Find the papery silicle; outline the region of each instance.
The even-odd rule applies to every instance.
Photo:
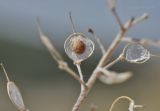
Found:
[[[23,100],[23,99],[20,92],[18,88],[15,84],[15,83],[10,81],[10,82],[7,83],[7,89],[9,97],[13,104],[20,110],[24,111],[25,110],[25,106]]]
[[[102,83],[110,85],[108,84],[118,84],[122,83],[126,81],[132,77],[132,73],[130,72],[123,72],[119,73],[114,71],[107,71],[110,75],[111,76],[107,76],[104,72],[102,76],[101,74],[99,77],[99,79]]]
[[[70,35],[66,40],[64,44],[64,48],[66,53],[69,57],[70,58],[75,62],[80,62],[88,58],[93,53],[94,49],[94,43],[88,38],[83,35],[84,34],[78,33],[74,33]],[[75,48],[76,47],[74,47],[76,43],[73,43],[75,42],[73,41],[78,41],[80,42],[76,42],[79,43],[80,47],[79,45],[76,50]]]
[[[132,44],[130,44],[126,47],[125,52],[125,58],[128,62],[135,63],[143,63],[150,59],[150,55],[151,56],[149,51],[140,44],[134,43]]]

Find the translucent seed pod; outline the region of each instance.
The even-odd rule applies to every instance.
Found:
[[[94,50],[94,43],[89,39],[82,34],[80,33],[74,33],[70,35],[66,40],[64,44],[64,48],[66,53],[69,57],[70,58],[76,63],[79,62],[81,62],[91,56]]]
[[[11,82],[6,71],[3,65],[3,63],[0,63],[0,65],[2,68],[7,80],[7,90],[9,98],[11,101],[19,111],[28,111],[30,110],[26,109],[24,104],[22,96],[19,89],[12,80]]]
[[[64,48],[66,53],[69,57],[69,58],[73,60],[75,64],[79,64],[80,63],[84,60],[91,56],[94,50],[94,43],[88,38],[83,34],[81,33],[76,32],[74,24],[72,18],[71,13],[70,11],[69,16],[70,19],[73,32],[66,40],[64,44]]]
[[[17,109],[21,111],[25,111],[26,110],[23,100],[22,96],[19,89],[15,84],[15,83],[10,81],[8,82],[7,83],[7,87],[8,95],[13,104],[15,105]]]
[[[125,60],[132,63],[143,63],[149,60],[151,56],[150,52],[144,47],[140,44],[136,43],[131,43],[133,44],[128,44],[125,48],[123,52],[124,52]]]

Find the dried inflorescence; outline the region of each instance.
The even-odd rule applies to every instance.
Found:
[[[118,24],[120,28],[119,32],[109,47],[108,50],[105,49],[100,40],[95,33],[90,27],[87,31],[92,34],[92,35],[96,40],[102,52],[102,57],[99,62],[97,66],[94,70],[91,76],[86,83],[83,79],[83,75],[82,71],[80,67],[81,62],[85,60],[92,55],[92,54],[94,50],[94,43],[87,37],[83,34],[78,32],[76,32],[74,24],[71,15],[71,11],[69,14],[70,19],[73,32],[65,41],[64,46],[65,51],[69,58],[73,60],[74,63],[77,67],[79,76],[77,77],[75,72],[73,75],[73,70],[68,67],[70,66],[66,65],[63,65],[65,60],[58,60],[58,63],[63,63],[59,65],[64,67],[60,68],[64,70],[65,70],[70,74],[77,80],[78,80],[81,85],[81,91],[79,96],[75,104],[72,109],[72,111],[79,111],[81,106],[94,84],[97,79],[101,81],[106,84],[119,84],[124,82],[130,78],[131,78],[133,74],[129,71],[125,72],[117,72],[109,70],[110,66],[111,67],[118,62],[122,60],[126,60],[127,62],[134,63],[143,63],[150,59],[151,54],[150,53],[143,45],[144,44],[136,43],[131,43],[125,47],[121,54],[115,60],[108,63],[109,60],[112,54],[121,42],[126,41],[124,38],[126,32],[131,28],[142,21],[148,18],[148,14],[144,13],[142,16],[129,19],[125,24],[122,23],[120,18],[116,10],[116,0],[108,0],[108,5]],[[116,98],[118,99],[125,98],[131,101],[130,105],[129,106],[129,111],[133,111],[136,106],[135,104],[134,106],[134,101],[128,97],[125,96],[123,97]],[[48,49],[52,55],[56,51],[55,56],[58,51],[52,50]],[[43,42],[43,39],[42,41],[46,47],[47,43]],[[115,105],[112,105],[110,111],[111,111],[114,106]]]
[[[143,46],[146,45],[152,45],[159,46],[159,40],[156,42],[152,40],[146,39],[133,39],[129,37],[125,37],[126,32],[131,28],[137,24],[148,18],[148,14],[144,13],[142,16],[138,17],[134,17],[130,19],[124,24],[122,23],[120,18],[117,13],[116,8],[116,0],[108,0],[108,5],[120,28],[119,32],[107,50],[106,49],[103,45],[100,40],[95,33],[95,31],[91,28],[88,29],[88,32],[92,34],[92,35],[96,40],[101,50],[102,54],[102,56],[93,72],[87,82],[86,83],[83,79],[83,74],[80,66],[82,61],[86,60],[88,58],[93,54],[94,48],[95,47],[93,42],[87,37],[82,33],[76,32],[75,27],[71,16],[71,12],[70,11],[69,16],[72,26],[73,33],[67,37],[67,38],[64,43],[64,47],[65,51],[69,58],[73,60],[74,64],[77,68],[78,72],[78,74],[73,70],[72,70],[59,52],[52,43],[50,39],[46,36],[43,33],[40,26],[40,21],[41,20],[37,19],[37,24],[41,40],[44,45],[48,50],[52,56],[55,61],[57,62],[60,69],[65,71],[71,76],[79,82],[81,86],[81,91],[79,96],[75,104],[72,109],[72,111],[80,111],[80,108],[85,99],[86,98],[97,79],[98,79],[102,82],[108,85],[113,84],[119,84],[124,82],[131,78],[133,74],[131,71],[122,72],[118,72],[112,71],[109,68],[120,61],[124,60],[130,63],[134,63],[138,64],[147,62],[151,57],[160,57],[150,53],[150,51]],[[15,105],[18,110],[23,111],[28,111],[25,107],[22,96],[19,89],[15,84],[14,82],[10,80],[2,63],[1,65],[6,76],[7,82],[7,87],[8,95],[13,104]],[[129,111],[134,111],[135,108],[143,107],[140,105],[135,105],[135,102],[130,97],[124,96],[120,96],[122,97],[119,97],[113,102],[109,111],[113,111],[112,110],[117,102],[121,99],[126,99],[130,101],[129,107]],[[112,54],[119,45],[120,43],[124,41],[128,43],[124,48],[124,49],[120,55],[114,60],[110,62],[109,61]],[[96,111],[96,108],[91,108],[92,111]]]

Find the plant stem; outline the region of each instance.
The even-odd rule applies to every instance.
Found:
[[[76,103],[75,104],[72,110],[73,111],[79,111],[80,109],[81,104],[83,103],[89,92],[89,90],[88,89],[85,89],[81,90],[81,91]]]
[[[10,83],[10,80],[7,73],[5,68],[4,67],[3,63],[0,63],[1,66],[6,77],[8,83],[9,81]]]
[[[99,70],[95,70],[92,75],[92,78],[89,79],[86,85],[87,85],[87,88],[86,88],[80,92],[80,94],[76,102],[73,107],[72,111],[80,111],[80,107],[83,103],[85,99],[90,91],[96,80],[99,75],[99,72],[96,72]]]
[[[80,65],[81,64],[76,64],[80,78],[80,80],[84,82],[83,77],[82,71]],[[85,88],[85,87],[82,83],[81,86],[81,93]]]
[[[136,24],[138,23],[135,22],[133,21],[136,19],[131,19],[125,23],[124,26],[126,28],[121,28],[119,33],[117,34],[116,38],[115,38],[106,52],[102,57],[99,62],[97,66],[93,72],[86,85],[87,85],[87,89],[84,89],[84,91],[81,91],[80,96],[79,96],[77,101],[73,107],[72,111],[79,111],[80,109],[80,107],[84,101],[86,97],[90,91],[96,81],[99,76],[99,68],[104,67],[106,63],[107,63],[111,56],[113,52],[117,48],[125,34],[128,30],[129,29]],[[138,20],[138,22],[141,21],[143,20]],[[133,22],[135,23],[133,24],[132,24]]]
[[[126,31],[127,30],[121,30],[113,41],[106,53],[104,54],[100,60],[100,61],[97,66],[93,72],[86,85],[87,85],[87,89],[86,89],[80,93],[80,95],[77,100],[77,101],[73,107],[72,111],[79,111],[80,109],[80,107],[84,101],[86,97],[90,91],[96,81],[99,76],[99,67],[103,67],[105,61],[107,61],[110,57],[112,53],[117,47],[121,41],[122,37],[123,38]]]
[[[82,81],[80,77],[79,79],[79,77],[68,65],[65,61],[60,61],[58,62],[59,66],[60,69],[65,71],[71,76],[78,81],[81,85],[82,86],[83,85],[86,89],[86,85],[84,81],[83,80]]]

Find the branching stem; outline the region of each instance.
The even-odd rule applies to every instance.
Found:
[[[109,68],[118,62],[123,59],[123,54],[120,54],[120,56],[105,66],[104,69],[108,69]]]
[[[71,76],[75,79],[82,85],[86,88],[87,88],[87,87],[84,81],[80,79],[78,75],[69,67],[67,63],[63,61],[60,61],[58,62],[59,66],[60,69],[65,71]]]
[[[108,49],[102,57],[99,62],[97,66],[93,72],[87,83],[87,85],[88,89],[87,89],[82,92],[81,92],[80,96],[79,96],[77,101],[73,107],[72,111],[79,111],[80,109],[80,107],[84,101],[84,100],[93,86],[99,76],[99,68],[104,67],[110,58],[113,52],[117,48],[125,34],[130,28],[141,21],[143,21],[143,20],[147,18],[145,17],[143,18],[141,17],[140,16],[141,20],[140,18],[137,22],[133,21],[138,19],[133,19],[133,18],[126,22],[126,24],[124,24],[124,28],[121,28],[119,33],[118,33],[116,37],[113,41]],[[134,24],[131,23],[135,22],[134,23]]]
[[[42,41],[43,43],[47,48],[50,52],[52,56],[56,61],[59,65],[60,69],[62,69],[66,71],[67,72],[78,81],[81,85],[81,91],[79,96],[75,104],[72,109],[72,111],[80,111],[80,108],[84,101],[86,97],[92,88],[98,77],[100,76],[101,72],[99,69],[104,67],[107,68],[111,66],[120,60],[119,59],[119,58],[107,65],[107,63],[112,55],[112,54],[116,49],[124,37],[126,32],[133,26],[142,21],[148,18],[148,14],[146,14],[146,13],[141,16],[137,18],[132,18],[123,25],[116,11],[116,7],[114,5],[116,4],[113,4],[112,10],[111,10],[114,16],[120,27],[120,31],[119,32],[115,38],[112,42],[107,51],[101,48],[101,49],[104,54],[103,55],[99,62],[97,66],[94,70],[91,76],[86,83],[83,81],[83,77],[80,66],[78,64],[77,67],[80,77],[78,76],[77,78],[77,75],[73,70],[69,68],[67,64],[63,64],[66,63],[61,56],[59,52],[55,49],[53,45],[51,45],[50,41],[47,39],[43,37]],[[76,33],[74,25],[72,20],[71,13],[71,11],[69,14],[72,26],[73,33]],[[41,39],[43,36],[41,31],[40,29],[40,33]],[[101,43],[99,43],[100,47],[101,47]],[[59,63],[62,62],[62,64]],[[105,54],[104,52],[103,51],[105,51]],[[86,88],[83,88],[84,87]]]

